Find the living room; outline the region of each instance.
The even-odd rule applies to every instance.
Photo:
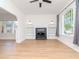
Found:
[[[7,59],[5,58],[12,59],[64,59],[79,59],[79,36],[78,38],[79,32],[78,34],[79,27],[78,29],[79,22],[78,17],[79,19],[79,1],[77,0],[45,0],[26,0],[12,0],[0,0],[0,46],[1,50],[0,51],[1,54],[0,58],[3,59]]]

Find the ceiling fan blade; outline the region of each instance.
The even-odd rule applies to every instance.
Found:
[[[42,3],[39,3],[39,7],[41,8],[42,7]]]
[[[32,1],[29,2],[32,3],[37,1],[39,0],[34,0]]]
[[[43,0],[43,2],[52,3],[52,1],[47,0]]]

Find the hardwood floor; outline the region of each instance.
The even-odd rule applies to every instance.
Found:
[[[16,43],[15,42],[17,41],[13,40],[0,40],[0,59],[10,59],[10,55],[11,56],[15,55],[13,54],[16,50]]]
[[[79,59],[79,53],[76,52],[66,46],[58,41],[59,40],[28,40],[24,41],[24,42],[20,44],[16,44],[15,41],[0,41],[0,59]]]

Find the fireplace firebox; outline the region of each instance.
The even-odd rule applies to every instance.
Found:
[[[45,28],[36,28],[36,37],[37,41],[38,39],[42,40],[46,40],[47,38],[47,29]]]

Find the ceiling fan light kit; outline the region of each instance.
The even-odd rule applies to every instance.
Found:
[[[52,1],[46,0],[42,0],[41,4],[40,2],[39,5],[40,9],[42,6],[42,2],[51,3],[52,3]],[[32,1],[29,2],[32,3],[39,1],[40,0],[34,0]]]

